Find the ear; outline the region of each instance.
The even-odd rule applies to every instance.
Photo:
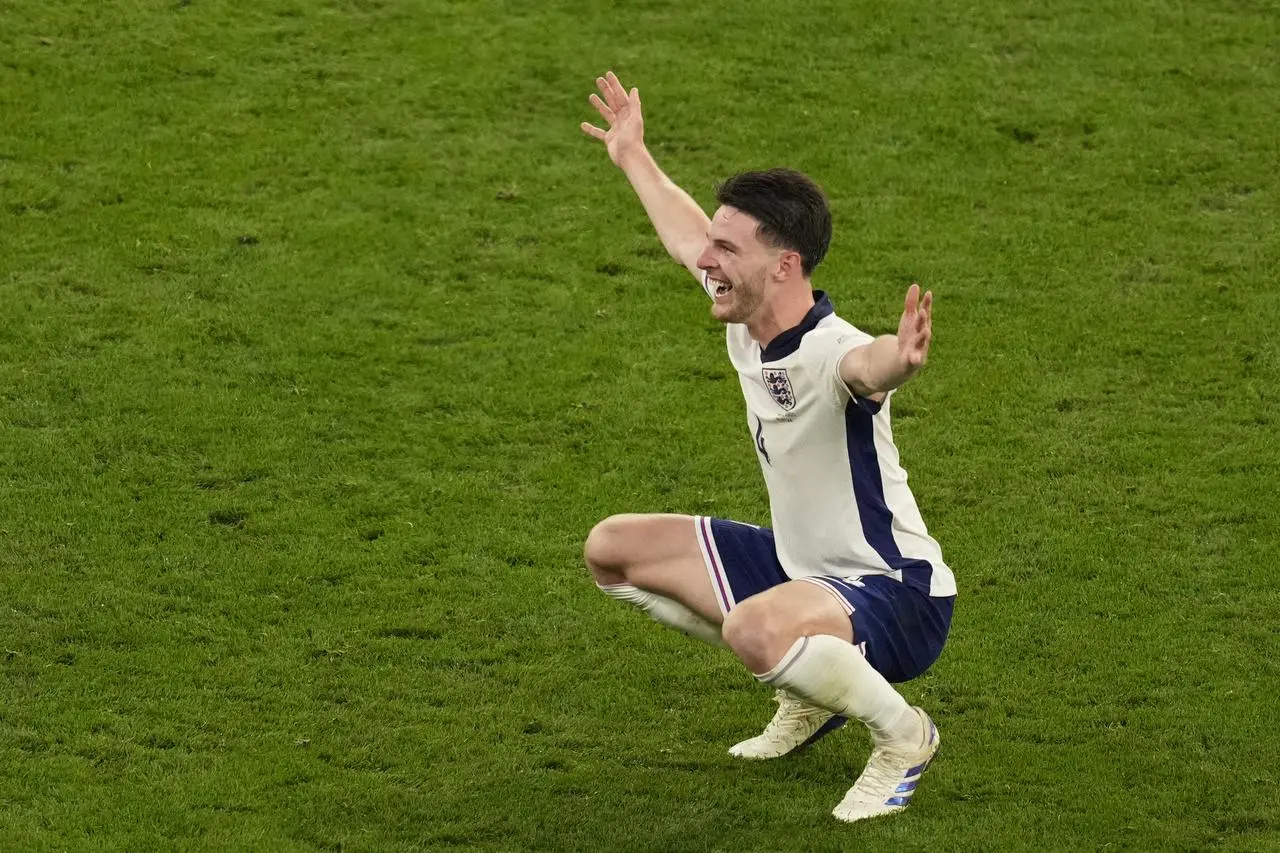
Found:
[[[784,250],[778,257],[776,270],[779,279],[788,279],[794,277],[803,277],[803,262],[799,253],[793,250]]]

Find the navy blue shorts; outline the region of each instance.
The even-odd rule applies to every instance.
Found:
[[[855,580],[831,576],[800,578],[834,593],[850,616],[855,643],[876,671],[892,682],[904,682],[923,674],[941,654],[950,626],[955,597],[934,597],[885,575],[867,575]],[[740,601],[790,580],[777,558],[773,531],[744,523],[696,516],[698,540],[722,613],[727,614]]]

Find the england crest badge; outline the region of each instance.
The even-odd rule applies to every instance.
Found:
[[[773,399],[786,411],[790,411],[796,407],[796,399],[785,368],[762,368],[765,385]]]

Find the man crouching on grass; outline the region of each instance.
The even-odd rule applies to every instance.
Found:
[[[585,560],[601,591],[645,610],[652,618],[711,644],[727,646],[758,679],[776,688],[777,713],[762,734],[731,747],[731,754],[748,760],[780,757],[834,730],[851,717],[867,725],[874,745],[865,769],[832,813],[848,822],[904,810],[940,743],[937,728],[923,709],[910,706],[891,684],[918,677],[938,658],[947,636],[957,587],[937,543],[929,536],[900,465],[890,426],[889,395],[921,369],[930,345],[932,295],[910,286],[897,334],[873,338],[837,316],[827,296],[809,281],[830,243],[831,219],[824,193],[808,177],[781,169],[738,174],[721,184],[712,218],[662,172],[644,145],[640,97],[611,72],[596,81],[601,94],[589,97],[607,128],[582,123],[583,131],[601,142],[633,187],[668,252],[690,271],[712,300],[711,314],[726,326],[728,352],[744,394],[749,432],[768,489],[773,529],[717,518],[670,515],[617,515],[596,524],[585,543]]]

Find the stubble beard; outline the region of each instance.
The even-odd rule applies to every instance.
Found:
[[[715,302],[712,306],[712,315],[723,324],[745,324],[764,301],[764,281],[760,280],[753,282],[733,282],[732,299],[728,305],[722,306]]]

